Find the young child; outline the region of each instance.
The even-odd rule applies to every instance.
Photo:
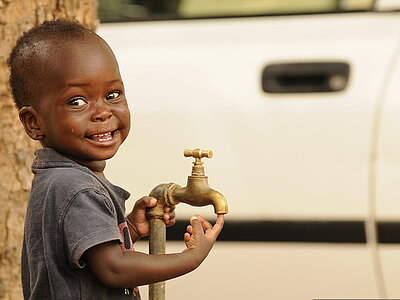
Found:
[[[105,160],[113,157],[130,131],[130,114],[124,92],[124,87],[116,60],[110,48],[99,36],[75,22],[59,20],[44,23],[24,34],[18,41],[9,58],[11,87],[21,120],[28,135],[42,144],[43,148],[36,151],[32,169],[35,175],[27,211],[22,254],[22,285],[25,299],[141,299],[136,286],[167,280],[187,273],[198,267],[208,254],[222,229],[224,220],[220,214],[214,226],[198,215],[192,217],[184,237],[186,248],[180,253],[160,255],[150,255],[134,251],[131,244],[149,233],[149,226],[145,214],[146,208],[156,206],[157,199],[144,197],[137,201],[131,213],[125,216],[124,202],[130,194],[121,188],[113,185],[104,177]],[[175,224],[174,207],[165,207],[163,217],[167,226]]]

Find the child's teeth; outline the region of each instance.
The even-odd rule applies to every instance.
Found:
[[[107,141],[112,139],[112,137],[111,132],[107,132],[109,133],[97,134],[93,135],[93,138],[97,139],[99,141]]]
[[[98,134],[94,135],[94,136],[98,137],[107,136],[105,135],[110,135],[111,134],[109,131],[108,133]]]

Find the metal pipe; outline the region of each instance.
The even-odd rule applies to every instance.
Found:
[[[156,187],[150,192],[149,196],[156,198],[158,200],[156,206],[148,210],[146,215],[149,220],[150,229],[149,236],[149,254],[159,255],[161,254],[165,254],[166,250],[166,226],[163,220],[163,208],[166,204],[164,195],[166,191],[171,184],[161,184]],[[162,282],[155,283],[149,284],[149,300],[165,300],[165,281]]]
[[[195,161],[192,168],[192,174],[188,178],[187,187],[181,187],[175,183],[161,184],[157,186],[151,191],[149,195],[157,199],[157,205],[147,211],[147,216],[149,220],[150,227],[149,242],[149,254],[165,254],[166,236],[166,227],[163,218],[163,209],[165,205],[175,205],[183,202],[195,206],[203,206],[211,204],[214,206],[214,210],[216,214],[224,214],[228,213],[228,206],[225,197],[220,193],[210,188],[208,184],[208,177],[205,176],[203,162],[200,161],[202,157],[212,158],[212,151],[198,149],[192,150],[184,150],[184,157],[194,157]],[[165,282],[160,282],[149,285],[149,300],[165,300]]]

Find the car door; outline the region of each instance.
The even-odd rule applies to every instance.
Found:
[[[217,299],[260,299],[256,295],[264,295],[261,299],[308,299],[320,297],[377,297],[383,295],[382,278],[374,249],[365,237],[365,221],[375,220],[371,210],[371,181],[376,171],[371,164],[376,143],[376,124],[382,97],[391,74],[400,36],[400,19],[397,12],[363,12],[287,15],[239,18],[177,20],[127,23],[101,24],[98,32],[110,45],[118,59],[133,117],[132,133],[117,155],[109,164],[108,176],[115,182],[131,191],[133,200],[147,193],[159,183],[174,182],[184,186],[190,171],[190,159],[182,157],[183,148],[198,147],[214,150],[213,160],[204,160],[211,187],[222,192],[228,200],[230,212],[227,217],[226,234],[207,267],[186,278],[171,282],[170,295],[178,300],[184,286],[188,290],[196,288],[194,283],[209,277],[210,288],[197,296],[202,299],[211,293]],[[212,219],[212,208],[198,209],[182,204],[176,208],[181,221],[198,211]],[[220,290],[219,285],[237,287]],[[217,283],[210,274],[219,274]],[[177,251],[182,245],[171,244]]]
[[[376,254],[378,262],[381,264],[382,274],[385,283],[384,287],[389,297],[397,297],[400,292],[397,279],[400,275],[400,241],[399,237],[400,221],[400,211],[399,207],[400,191],[400,141],[398,134],[400,128],[399,117],[400,110],[399,103],[400,87],[399,89],[400,75],[400,57],[398,48],[392,57],[392,61],[385,84],[377,105],[376,115],[374,124],[375,140],[375,146],[373,149],[374,156],[371,162],[372,167],[375,171],[371,179],[371,214],[375,219],[377,224],[376,233],[379,244],[378,250]]]

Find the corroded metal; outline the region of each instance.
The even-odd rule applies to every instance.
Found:
[[[214,207],[215,214],[228,214],[228,206],[225,197],[220,193],[209,187],[208,178],[205,174],[203,162],[200,159],[204,157],[211,158],[213,155],[212,151],[199,149],[189,150],[188,149],[184,151],[184,157],[193,157],[196,159],[193,163],[191,176],[188,176],[187,187],[182,187],[176,184],[170,185],[167,190],[165,197],[164,195],[165,200],[168,205],[175,205],[181,202],[183,202],[193,206],[204,206],[212,204]]]
[[[155,207],[148,209],[146,216],[149,220],[150,227],[149,240],[149,254],[159,255],[160,254],[165,254],[166,236],[166,227],[162,217],[163,217],[163,208],[166,204],[165,199],[165,192],[170,184],[160,184],[151,191],[149,195],[157,199],[157,204]],[[161,282],[155,283],[149,285],[149,300],[165,300],[165,281]]]
[[[210,188],[208,184],[208,177],[205,175],[203,163],[200,158],[211,158],[213,155],[212,151],[198,149],[190,150],[186,149],[184,152],[184,157],[195,157],[193,164],[191,176],[188,176],[187,187],[182,187],[173,183],[165,184],[161,184],[157,186],[150,192],[150,196],[158,199],[156,206],[147,211],[147,215],[150,224],[149,249],[149,254],[165,254],[166,234],[166,227],[163,218],[163,209],[165,205],[175,205],[183,202],[195,206],[204,206],[212,204],[216,214],[224,214],[228,213],[228,206],[225,197],[220,193]],[[149,300],[165,300],[165,282],[160,282],[149,285]]]
[[[150,229],[149,252],[151,254],[165,254],[166,228],[165,224],[163,220],[158,218],[150,219]],[[149,299],[154,300],[165,300],[165,281],[161,282],[155,283],[149,285]]]

